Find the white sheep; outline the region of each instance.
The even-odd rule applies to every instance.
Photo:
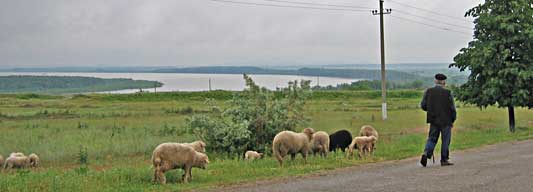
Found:
[[[310,148],[310,142],[312,138],[314,131],[312,128],[305,128],[301,133],[297,133],[290,131],[283,131],[279,133],[274,137],[272,151],[273,149],[273,155],[278,161],[281,167],[283,164],[283,159],[287,154],[291,154],[291,159],[294,160],[296,154],[300,153],[304,159],[305,164],[307,161],[307,157],[308,153],[311,149]]]
[[[5,161],[4,165],[4,169],[23,168],[30,166],[30,158],[26,156],[19,154],[21,153],[16,154],[12,153]]]
[[[184,144],[191,147],[196,151],[198,152],[205,153],[206,151],[205,149],[206,145],[203,141],[197,140],[199,141],[195,141],[190,143],[182,143]]]
[[[322,131],[317,131],[319,132],[314,133],[312,137],[311,144],[312,142],[312,150],[314,154],[318,153],[323,156],[326,157],[329,152],[330,139],[328,134],[326,132]]]
[[[245,156],[245,160],[252,160],[259,159],[263,157],[263,153],[259,153],[255,151],[246,151]]]
[[[192,178],[191,170],[194,167],[205,169],[209,163],[208,156],[203,153],[195,151],[191,146],[185,144],[175,143],[163,143],[156,147],[153,153],[152,157],[152,161],[154,169],[153,182],[157,181],[162,184],[166,184],[166,178],[164,173],[169,170],[180,168],[184,170],[184,174],[182,176],[182,181],[187,184]]]
[[[39,155],[38,157],[35,153],[31,153],[28,157],[30,160],[30,165],[32,168],[36,168],[36,167],[40,166],[40,160]]]
[[[359,135],[360,136],[374,136],[378,139],[379,139],[379,135],[375,128],[370,125],[363,125],[360,130]],[[374,143],[372,146],[372,155],[376,148]]]
[[[355,137],[352,141],[352,142],[349,146],[347,153],[346,151],[346,156],[349,157],[352,155],[353,155],[353,151],[356,147],[357,148],[359,152],[358,155],[360,158],[366,154],[371,152],[373,151],[373,147],[377,141],[377,138],[374,136],[358,136],[360,137]]]

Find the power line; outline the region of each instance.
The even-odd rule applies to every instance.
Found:
[[[389,2],[400,5],[401,6],[407,7],[430,13],[432,14],[441,16],[456,20],[460,21],[469,22],[471,23],[472,21],[465,18],[461,18],[454,16],[452,16],[436,12],[432,10],[417,7],[407,4],[398,2],[393,0],[389,0]]]
[[[437,22],[448,25],[470,30],[474,28],[466,26],[462,25],[459,25],[442,21],[442,20],[430,18],[431,17],[426,17],[418,15],[403,11],[399,10],[393,10],[396,12],[407,15],[420,18],[423,19]]]
[[[209,0],[212,1],[224,3],[239,4],[247,5],[264,6],[276,7],[289,8],[309,9],[316,10],[320,10],[339,11],[360,12],[368,12],[368,10],[358,9],[354,9],[334,8],[327,8],[315,7],[305,6],[285,5],[272,4],[260,3],[247,2],[228,0]]]
[[[372,7],[357,6],[347,5],[332,4],[318,3],[313,3],[297,1],[276,0],[275,0],[262,0],[265,1],[276,2],[283,3],[298,4],[309,5],[318,6],[335,7],[353,8],[371,9],[375,9]]]
[[[392,17],[401,20],[407,21],[409,22],[418,24],[423,25],[434,28],[438,29],[452,32],[460,34],[468,35],[470,36],[473,34],[462,31],[455,30],[450,28],[442,27],[426,23],[410,19],[393,15],[390,16]]]
[[[316,7],[304,6],[286,5],[272,4],[260,3],[246,2],[230,0],[208,0],[211,1],[223,3],[239,4],[243,5],[266,6],[274,7],[291,8],[308,9],[317,10],[338,11],[361,12],[367,12],[368,10],[353,9],[335,8],[328,8]],[[391,16],[394,18],[414,23],[419,24],[438,29],[452,32],[462,34],[470,35],[472,34],[462,31],[455,30],[451,28],[438,26],[403,17],[395,16]],[[435,21],[441,22],[441,23],[450,25],[458,27],[471,29],[472,28],[443,22],[439,20],[433,19]],[[427,18],[402,11],[394,10],[396,12],[404,13],[404,14],[422,18],[427,20]],[[271,1],[285,1],[283,0],[269,0]],[[304,2],[299,2],[302,3]]]

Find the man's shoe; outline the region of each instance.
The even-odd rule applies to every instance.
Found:
[[[441,166],[451,166],[455,164],[448,161],[442,161],[441,164]]]
[[[421,158],[420,163],[423,167],[426,167],[427,163],[427,160],[428,158],[426,154],[423,154]]]

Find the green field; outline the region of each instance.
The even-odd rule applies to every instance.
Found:
[[[329,92],[325,91],[315,92],[307,106],[306,113],[311,117],[310,126],[317,130],[322,130],[329,133],[341,129],[347,129],[354,133],[364,124],[370,124],[378,129],[380,136],[375,157],[364,160],[344,158],[344,154],[338,153],[329,155],[327,159],[312,156],[305,165],[300,158],[293,162],[288,161],[284,168],[279,168],[276,161],[270,157],[254,162],[245,162],[235,157],[223,157],[223,155],[208,153],[211,162],[206,170],[194,169],[192,182],[188,184],[175,183],[181,175],[181,170],[167,173],[168,185],[151,184],[152,173],[150,159],[152,150],[161,142],[187,142],[196,139],[184,130],[184,120],[187,116],[198,113],[209,113],[209,107],[204,104],[205,98],[214,98],[217,103],[224,106],[233,93],[224,91],[179,93],[150,93],[119,95],[94,95],[50,96],[30,94],[22,95],[0,95],[0,152],[4,157],[15,151],[40,154],[43,167],[33,170],[1,171],[0,176],[0,191],[170,191],[190,189],[202,189],[262,179],[277,178],[305,174],[325,170],[365,164],[371,162],[401,159],[418,155],[422,152],[427,130],[424,112],[417,107],[423,91],[389,91],[389,119],[385,121],[380,120],[380,91],[359,91],[353,92],[341,91]],[[508,133],[507,110],[492,107],[483,109],[458,103],[458,118],[452,138],[452,151],[505,141],[529,139],[533,138],[533,111],[523,108],[516,108],[517,129],[516,133]],[[80,168],[79,158],[80,149],[87,149],[89,166],[87,171]]]

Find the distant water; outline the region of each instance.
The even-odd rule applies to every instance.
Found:
[[[159,92],[182,91],[202,91],[209,90],[209,80],[211,80],[211,90],[243,90],[245,86],[245,83],[242,75],[236,74],[200,74],[178,73],[76,73],[54,72],[0,72],[0,76],[15,75],[55,76],[78,76],[104,78],[130,78],[136,80],[152,80],[161,82],[165,85],[156,89]],[[330,85],[334,86],[338,84],[347,83],[358,81],[358,79],[354,79],[323,77],[299,76],[293,75],[250,75],[255,82],[259,85],[267,88],[273,90],[277,88],[286,87],[289,81],[300,80],[311,80],[311,85],[314,86],[318,84],[321,86],[326,86]],[[129,89],[125,90],[108,91],[104,93],[131,93],[138,92],[140,89]],[[143,89],[143,91],[148,91],[152,92],[155,90],[153,89]]]

